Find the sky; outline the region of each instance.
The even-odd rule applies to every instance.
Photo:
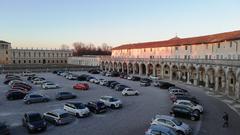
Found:
[[[13,47],[23,48],[60,48],[63,43],[71,47],[74,42],[92,43],[98,45],[105,43],[114,47],[124,44],[133,43],[153,41],[167,40],[176,36],[183,38],[231,31],[240,30],[240,0],[0,0],[0,40],[11,42]]]

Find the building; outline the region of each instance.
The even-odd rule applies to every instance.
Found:
[[[11,45],[12,44],[4,41],[0,41],[0,48],[1,46],[0,55],[0,64],[66,64],[67,62],[67,58],[72,56],[72,51],[70,50],[53,49],[49,50],[45,49],[12,49]]]
[[[67,63],[72,65],[76,65],[89,66],[100,66],[101,61],[101,57],[103,56],[93,55],[83,55],[85,56],[77,57],[70,57],[69,56],[68,61]]]
[[[231,32],[228,32],[217,34],[187,38],[182,38],[176,37],[169,40],[122,45],[112,49],[112,57],[106,57],[101,59],[101,68],[107,71],[111,71],[113,70],[130,74],[134,74],[144,76],[156,76],[162,79],[167,79],[171,81],[180,81],[209,88],[214,92],[221,93],[237,99],[239,99],[240,83],[240,31],[235,31]]]

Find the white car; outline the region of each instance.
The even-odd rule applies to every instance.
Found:
[[[193,109],[193,110],[197,110],[201,113],[203,113],[203,107],[201,105],[197,104],[194,103],[188,100],[176,100],[176,102],[174,102],[174,105],[180,105],[187,106]]]
[[[132,88],[126,88],[122,91],[122,95],[126,96],[133,95],[139,95],[140,94],[139,91],[131,89]]]
[[[86,105],[80,102],[69,102],[64,105],[64,110],[70,113],[71,114],[76,116],[77,117],[84,117],[89,116],[90,112],[89,109],[85,106]]]
[[[66,78],[67,79],[72,80],[76,80],[77,78],[77,76],[70,74],[71,75],[67,75]]]
[[[103,86],[107,84],[108,81],[106,80],[100,80],[99,84]]]
[[[182,122],[177,120],[175,117],[164,115],[157,115],[153,118],[155,119],[152,119],[151,125],[160,125],[170,128],[174,130],[179,134],[177,135],[188,135],[192,133],[192,130],[189,125],[186,124]]]
[[[98,84],[99,82],[99,80],[95,78],[91,79],[88,81],[94,83]]]
[[[22,73],[21,76],[34,76],[35,74],[29,71],[26,71]]]
[[[8,85],[11,86],[16,83],[26,83],[23,81],[17,80],[13,80],[9,82]]]
[[[111,77],[111,73],[109,72],[105,74],[105,76],[110,77]]]
[[[33,80],[33,84],[34,84],[38,85],[36,84],[42,84],[46,82],[46,80],[38,78]]]
[[[133,76],[128,76],[127,78],[128,80],[132,80]]]
[[[58,88],[60,87],[56,84],[49,82],[45,82],[47,83],[43,83],[42,86],[43,89],[53,89]]]
[[[102,102],[107,106],[113,108],[118,108],[122,107],[122,103],[121,100],[115,98],[111,96],[102,96],[100,99],[101,103]]]

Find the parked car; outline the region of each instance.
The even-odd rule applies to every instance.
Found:
[[[171,98],[172,102],[176,102],[176,100],[188,100],[196,104],[200,104],[198,99],[195,97],[190,95],[176,94],[172,94],[174,95],[170,95],[170,100]]]
[[[163,89],[169,89],[169,87],[172,87],[176,85],[166,82],[160,82],[159,85],[160,88]]]
[[[122,91],[126,88],[130,88],[130,87],[125,85],[119,84],[117,85],[116,85],[114,89],[117,91]]]
[[[12,89],[16,89],[20,87],[28,91],[30,91],[32,88],[33,87],[29,85],[24,83],[14,83],[11,87]]]
[[[23,80],[19,78],[9,78],[11,79],[6,79],[4,82],[4,84],[8,85],[10,81],[16,80],[21,81]]]
[[[79,90],[88,90],[89,89],[89,85],[86,83],[78,83],[74,85],[73,88]]]
[[[105,76],[110,77],[111,77],[112,73],[111,75],[111,72],[107,72],[105,75]]]
[[[12,100],[23,99],[26,95],[26,93],[21,91],[11,91],[6,93],[6,97],[8,100]]]
[[[71,123],[73,120],[74,122],[74,119],[69,113],[62,109],[57,109],[55,110],[54,110],[44,113],[44,116],[43,116],[45,120],[57,126],[59,125],[63,125]]]
[[[140,77],[136,76],[132,76],[132,79],[130,80],[135,81],[140,81],[142,79]]]
[[[83,74],[77,77],[78,82],[79,81],[86,81],[88,76],[90,75]]]
[[[59,85],[49,82],[45,82],[47,83],[44,83],[40,86],[44,89],[55,89],[59,88]]]
[[[94,83],[98,84],[99,82],[99,80],[95,78],[93,78],[88,81]]]
[[[26,71],[22,73],[21,76],[26,76],[24,77],[29,76],[35,76],[35,74],[29,71]]]
[[[109,81],[102,79],[104,80],[100,80],[99,84],[103,86],[106,86],[108,82]]]
[[[73,115],[77,117],[84,117],[89,116],[90,112],[88,108],[87,109],[86,105],[80,102],[69,102],[64,105],[64,110]]]
[[[177,135],[177,133],[173,130],[172,129],[165,126],[159,125],[151,125],[147,131],[146,130],[145,135]]]
[[[116,85],[121,84],[118,82],[113,82],[112,84],[111,82],[110,88],[114,89]]]
[[[73,80],[77,80],[78,76],[76,75],[70,74],[66,76],[66,79]]]
[[[107,107],[115,108],[119,108],[122,107],[122,103],[121,100],[118,99],[111,96],[102,96],[100,99],[100,101],[104,103]]]
[[[124,90],[123,88],[122,95],[126,96],[135,95],[139,95],[140,94],[139,91],[131,89],[132,88],[125,88]]]
[[[104,71],[100,73],[103,77],[104,76],[106,75],[106,72]]]
[[[35,131],[45,131],[47,129],[47,125],[46,121],[45,121],[40,113],[32,112],[28,112],[30,113],[25,113],[22,120],[22,125],[27,128],[28,132],[31,133]]]
[[[111,83],[117,82],[113,80],[111,80],[107,82],[106,86],[109,87],[111,86]]]
[[[8,125],[4,122],[0,122],[0,135],[10,135],[10,130]]]
[[[192,108],[186,106],[178,105],[173,105],[170,114],[175,117],[175,116],[178,117],[182,117],[191,119],[193,121],[199,120],[200,118],[200,112],[192,109]]]
[[[186,95],[190,95],[188,91],[184,89],[178,88],[173,89],[173,88],[169,90],[169,93],[172,94],[179,94]]]
[[[99,113],[106,112],[107,109],[105,104],[103,102],[99,101],[91,101],[86,104],[86,105],[89,109],[90,111],[96,113],[96,114]]]
[[[203,107],[200,105],[193,102],[189,100],[176,100],[176,102],[174,102],[174,105],[180,105],[190,107],[191,109],[199,111],[201,113],[203,113]]]
[[[156,115],[152,120],[151,125],[160,125],[165,126],[174,130],[179,135],[190,135],[192,132],[192,130],[188,124],[187,126],[187,124],[177,120],[177,119],[171,116],[163,115]]]
[[[119,72],[114,71],[112,72],[111,73],[111,77],[119,77],[120,73],[119,75]]]
[[[36,85],[46,83],[44,82],[48,82],[44,79],[40,78],[37,78],[35,79],[31,82],[34,82],[32,83]]]
[[[146,86],[144,87],[149,86],[151,85],[151,81],[153,81],[147,78],[142,78],[140,81],[140,86]]]
[[[76,95],[71,93],[72,92],[58,92],[56,95],[56,99],[59,100],[72,99],[76,98],[77,96]]]
[[[7,84],[10,86],[14,85],[16,83],[26,83],[24,81],[20,80],[12,80]]]
[[[25,104],[37,103],[44,102],[48,102],[50,99],[46,96],[38,94],[30,93],[32,94],[27,94],[24,98],[23,100]]]
[[[88,76],[86,79],[86,81],[91,81],[89,80],[94,79],[96,78],[92,76]]]

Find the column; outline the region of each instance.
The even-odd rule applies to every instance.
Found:
[[[129,64],[127,64],[127,74],[129,74]]]
[[[235,97],[237,101],[239,98],[239,96],[240,92],[239,94],[240,89],[239,84],[240,86],[239,82],[236,82],[235,91]]]
[[[228,95],[229,95],[229,81],[227,77],[226,82],[225,87],[226,85],[225,90],[225,94]]]
[[[219,78],[217,77],[215,77],[215,92],[216,92],[220,91],[218,90],[219,88]]]
[[[146,66],[145,64],[146,68],[146,75],[148,78],[149,70],[148,65]]]
[[[204,75],[206,76],[205,87],[208,88],[209,79],[208,74]]]
[[[197,70],[196,75],[194,79],[194,85],[197,86],[198,84],[199,74]]]
[[[169,80],[172,81],[172,67],[170,65],[170,70],[169,74],[170,74]]]
[[[164,68],[161,68],[161,79],[164,79]]]
[[[153,76],[156,77],[156,65],[154,63],[153,68]]]
[[[190,84],[190,72],[187,72],[187,83]]]
[[[143,75],[142,74],[142,68],[140,63],[139,70],[139,76]]]

